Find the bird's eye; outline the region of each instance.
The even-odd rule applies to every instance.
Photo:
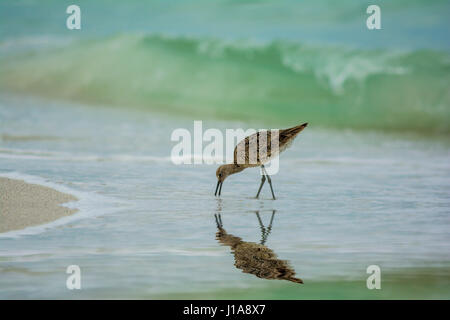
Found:
[[[223,176],[221,175],[223,174],[219,173],[219,177]]]

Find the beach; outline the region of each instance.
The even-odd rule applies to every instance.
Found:
[[[57,191],[47,187],[34,184],[30,184],[23,181],[0,177],[0,233],[48,223],[62,217],[70,215],[78,210],[60,206],[64,203],[78,200],[74,196]]]

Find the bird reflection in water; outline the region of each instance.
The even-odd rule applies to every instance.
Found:
[[[304,283],[300,278],[296,278],[294,269],[290,266],[288,261],[278,259],[276,254],[269,248],[264,245],[272,228],[275,210],[273,210],[270,222],[267,229],[263,224],[258,211],[256,215],[261,228],[262,236],[260,243],[248,242],[244,241],[239,237],[227,233],[223,226],[220,213],[215,215],[216,222],[218,230],[216,234],[216,239],[223,245],[230,246],[235,259],[235,266],[240,269],[245,273],[249,273],[264,279],[269,279],[286,280],[297,283]]]

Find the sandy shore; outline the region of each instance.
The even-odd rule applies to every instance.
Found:
[[[71,209],[60,206],[63,203],[77,200],[77,198],[71,195],[63,193],[47,187],[34,184],[30,184],[23,181],[0,177],[0,232],[3,232],[20,229],[31,226],[47,223],[57,219],[61,217],[70,215],[77,211],[76,209]]]

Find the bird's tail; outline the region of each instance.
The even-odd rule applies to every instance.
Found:
[[[280,135],[289,136],[295,136],[303,130],[309,124],[307,123],[303,123],[303,124],[290,128],[282,130],[280,130]]]
[[[303,280],[299,278],[291,277],[287,279],[289,281],[301,284],[303,284]]]

